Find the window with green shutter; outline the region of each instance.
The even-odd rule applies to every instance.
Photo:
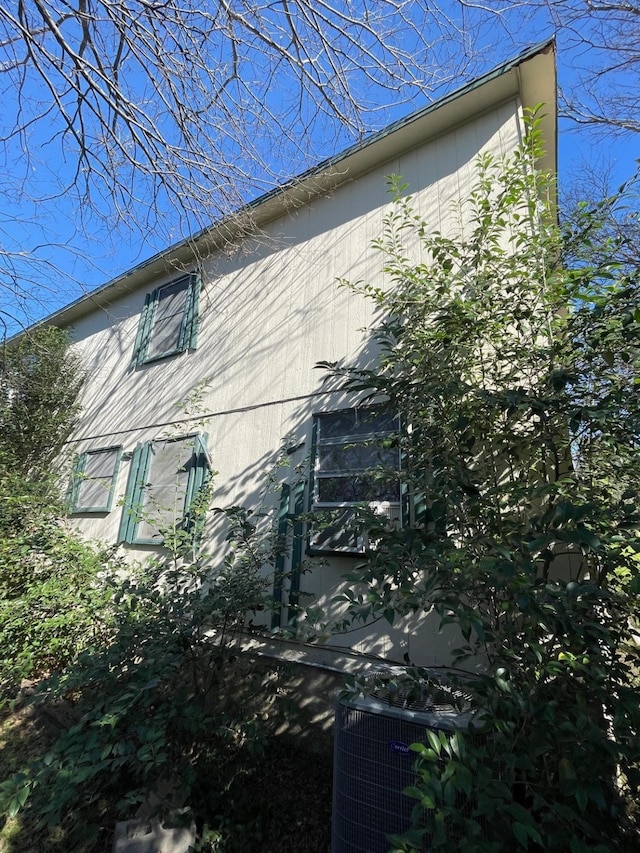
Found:
[[[190,273],[157,288],[147,295],[140,319],[132,361],[132,367],[137,366],[181,353],[189,349],[195,349],[197,344],[197,334],[200,279],[196,273]]]
[[[155,440],[138,445],[132,457],[119,537],[120,541],[132,544],[162,544],[165,531],[177,528],[192,530],[194,523],[191,513],[193,503],[208,479],[210,471],[209,457],[206,446],[206,435],[191,435],[185,437]]]
[[[396,473],[400,470],[399,429],[399,417],[382,410],[374,408],[358,408],[318,414],[314,416],[311,483],[311,509],[318,517],[318,522],[313,524],[309,539],[309,548],[312,553],[331,553],[362,554],[366,545],[366,533],[358,526],[356,508],[367,506],[387,518],[391,524],[401,524],[402,508],[400,481]]]
[[[67,499],[71,513],[107,513],[111,511],[118,470],[122,455],[122,448],[116,446],[83,452],[75,458],[70,486]]]

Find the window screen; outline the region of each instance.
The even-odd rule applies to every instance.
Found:
[[[79,455],[75,461],[70,492],[70,507],[72,512],[109,512],[112,506],[117,473],[122,453],[120,446],[86,452]]]
[[[360,529],[355,507],[367,505],[384,514],[393,523],[397,523],[401,515],[400,486],[397,474],[400,466],[400,453],[398,444],[399,418],[393,414],[374,409],[350,409],[332,413],[320,414],[315,417],[312,477],[312,510],[316,517],[311,530],[309,544],[312,551],[320,552],[363,553],[365,541],[364,531]]]
[[[184,320],[186,303],[188,292],[188,280],[182,279],[163,287],[158,290],[146,358],[151,359],[177,351],[180,345],[181,331]]]
[[[208,479],[210,469],[206,447],[206,436],[194,435],[172,439],[151,441],[138,446],[133,455],[120,533],[120,540],[135,544],[162,544],[165,531],[177,527],[189,529],[191,525],[190,508],[194,499]]]
[[[138,539],[151,539],[161,536],[160,531],[181,523],[184,516],[190,473],[193,462],[193,439],[174,441],[154,442],[150,444],[146,477],[147,483],[142,495],[140,506],[141,519],[138,530]]]
[[[158,288],[147,295],[139,324],[132,361],[132,367],[180,353],[196,347],[197,339],[198,308],[200,284],[197,274],[189,274]]]

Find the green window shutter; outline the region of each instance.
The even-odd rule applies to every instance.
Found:
[[[192,274],[190,277],[185,307],[185,314],[180,336],[179,347],[180,351],[184,351],[197,348],[197,341],[201,279],[200,274]]]
[[[146,296],[144,305],[140,318],[131,364],[131,368],[196,348],[199,310],[200,284],[200,274],[190,273],[157,288]]]
[[[208,443],[208,433],[196,434],[194,441],[194,455],[195,459],[194,472],[194,484],[191,499],[193,499],[208,480],[211,472],[211,468],[209,460],[209,455],[207,447]]]
[[[411,443],[405,419],[400,417],[400,429],[406,440],[408,447],[404,447],[401,452],[400,461],[401,470],[405,473],[406,479],[402,481],[401,493],[402,509],[402,525],[406,528],[424,528],[426,520],[426,503],[423,489],[424,481],[424,472],[420,472],[416,475],[410,461],[412,455],[406,451],[411,450]],[[415,437],[416,433],[415,429],[411,431],[411,435]]]
[[[279,628],[281,617],[280,608],[282,601],[282,593],[285,568],[285,552],[289,522],[290,495],[291,491],[289,484],[284,483],[282,486],[278,516],[277,529],[277,552],[275,562],[273,593],[274,609],[271,622],[272,629]]]
[[[307,511],[310,512],[313,510],[313,506],[315,490],[315,469],[317,457],[318,434],[319,424],[319,419],[316,414],[313,417],[310,458],[310,470],[308,494]]]
[[[130,369],[132,369],[144,362],[147,353],[153,322],[153,318],[155,306],[157,299],[157,291],[154,291],[146,295],[142,312],[140,317],[136,339]]]
[[[407,476],[402,487],[402,512],[403,526],[442,533],[446,531],[446,505],[444,501],[434,497],[429,475],[425,469],[414,469],[405,449],[401,456],[401,467]],[[412,438],[408,445],[411,450],[411,444],[419,447],[422,441],[421,428],[414,427],[411,433]],[[402,428],[407,437],[406,425],[402,421]]]
[[[304,508],[304,482],[297,482],[294,487],[293,497],[294,501],[294,518],[291,569],[289,592],[288,624],[296,625],[297,619],[303,556],[304,523],[302,519]]]
[[[407,486],[403,483],[402,498],[402,522],[404,527],[424,527],[427,519],[427,508],[424,493],[413,486]]]
[[[441,534],[446,532],[447,526],[447,509],[446,502],[440,499],[428,499],[424,490],[420,488],[420,482],[416,483],[414,477],[414,482],[403,490],[403,526],[422,529],[432,533],[435,532]]]
[[[134,544],[162,545],[162,539],[154,529],[157,522],[162,530],[163,508],[153,505],[153,493],[159,489],[165,501],[171,501],[171,483],[165,478],[167,465],[175,467],[175,460],[182,453],[181,473],[188,474],[185,486],[172,493],[181,500],[176,507],[180,514],[171,523],[193,531],[197,536],[196,519],[191,507],[209,478],[211,469],[207,447],[207,434],[176,439],[151,441],[136,447],[132,457],[119,534],[119,541]]]
[[[65,498],[65,503],[68,511],[72,513],[77,503],[79,490],[82,474],[83,474],[86,460],[86,453],[81,453],[75,457],[72,470],[71,476]]]
[[[139,521],[139,516],[145,484],[145,478],[148,464],[150,449],[150,441],[142,445],[137,445],[132,457],[124,503],[118,541],[132,544],[135,540]]]
[[[191,507],[210,478],[211,469],[207,447],[208,435],[205,433],[194,436],[193,455],[193,464],[190,472],[185,503],[185,509],[184,528],[188,530],[193,528],[196,536],[201,526]]]

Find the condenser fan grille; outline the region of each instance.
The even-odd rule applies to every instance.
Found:
[[[334,750],[334,780],[332,834],[332,853],[386,853],[389,849],[388,835],[404,833],[411,825],[411,813],[417,801],[402,793],[417,780],[413,768],[416,755],[410,748],[411,743],[425,742],[427,729],[451,731],[469,726],[470,714],[454,709],[458,697],[454,691],[435,689],[428,693],[399,696],[397,691],[383,689],[378,696],[363,696],[339,702],[336,711]]]
[[[385,853],[389,848],[386,836],[403,832],[410,824],[411,812],[416,802],[402,793],[415,780],[412,768],[415,755],[408,748],[412,742],[420,741],[424,737],[425,727],[353,708],[338,705],[334,772],[333,853]]]
[[[402,686],[398,689],[388,686],[372,691],[372,696],[391,707],[421,712],[450,713],[458,709],[466,709],[469,705],[469,697],[460,690],[444,687],[430,688],[426,690],[418,690]]]

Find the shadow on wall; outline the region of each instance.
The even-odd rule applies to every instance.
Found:
[[[264,484],[278,460],[281,436],[290,435],[289,471],[299,465],[309,477],[312,414],[357,404],[359,398],[344,394],[334,385],[324,385],[315,363],[341,359],[364,366],[374,363],[378,353],[373,340],[356,331],[377,322],[367,301],[335,285],[340,277],[385,283],[379,256],[371,248],[371,241],[379,236],[385,204],[384,173],[402,173],[418,201],[420,214],[437,228],[450,219],[450,200],[463,197],[474,181],[473,161],[479,148],[495,135],[514,108],[506,106],[480,121],[426,147],[431,154],[411,152],[337,191],[333,196],[320,198],[269,226],[261,238],[246,239],[232,256],[219,254],[204,262],[198,349],[132,369],[130,364],[144,293],[133,294],[77,326],[76,337],[85,347],[89,371],[78,448],[87,449],[119,443],[128,454],[138,443],[166,435],[168,430],[207,430],[214,469],[218,470],[213,502],[217,506],[258,506],[262,500],[273,514],[278,511],[282,477],[265,496]],[[391,660],[438,664],[456,642],[438,630],[435,616],[428,614],[418,626],[406,619],[390,627],[384,620],[352,628],[328,642]],[[295,589],[290,576],[283,580],[281,626],[289,621],[289,608],[297,603],[323,607],[330,621],[339,621],[343,608],[334,597],[344,586],[343,573],[354,564],[348,557],[328,560],[310,560]],[[209,519],[203,546],[219,560],[224,553],[225,524],[221,517]],[[180,405],[191,388],[202,387],[196,413],[188,417]],[[123,465],[117,486],[118,496],[126,490],[127,465]],[[118,528],[118,510],[108,519],[112,532]],[[309,507],[308,487],[303,507]]]
[[[391,172],[403,175],[423,217],[436,228],[451,216],[451,201],[463,196],[471,185],[475,155],[496,133],[505,116],[498,111],[494,116],[455,131],[451,137],[428,144],[429,157],[412,151],[345,186],[332,195],[318,198],[268,226],[260,237],[244,239],[232,256],[219,253],[204,262],[199,350],[130,371],[129,367],[144,293],[136,292],[77,325],[74,338],[85,345],[91,391],[85,395],[82,431],[88,435],[102,419],[108,406],[111,432],[129,428],[131,411],[136,411],[136,425],[152,424],[176,418],[175,405],[188,370],[190,387],[210,379],[209,409],[215,411],[293,395],[317,360],[332,360],[346,355],[344,329],[351,333],[369,321],[364,304],[358,306],[334,285],[339,278],[358,280],[379,273],[378,258],[371,250],[371,242],[380,235],[382,212],[386,207],[385,176]]]

